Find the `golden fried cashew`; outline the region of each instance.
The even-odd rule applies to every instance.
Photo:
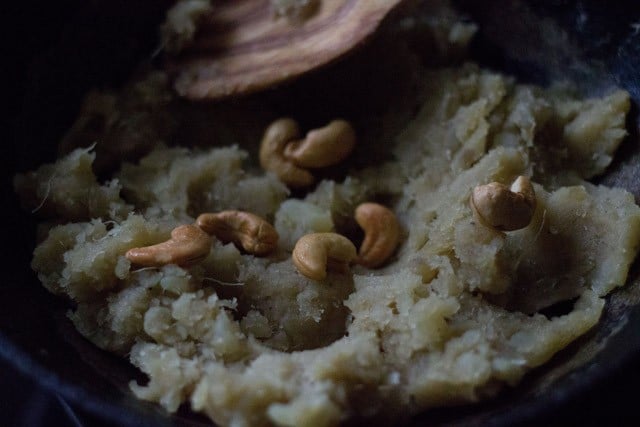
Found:
[[[289,118],[285,118],[274,121],[267,129],[261,141],[259,156],[261,166],[266,170],[275,173],[281,181],[291,188],[303,188],[311,185],[315,180],[314,176],[308,171],[296,165],[290,160],[285,158],[283,153],[286,145],[300,137],[300,132],[297,123],[293,120]]]
[[[198,226],[208,233],[214,235],[224,243],[232,242],[238,247],[251,254],[259,256],[266,255],[276,249],[279,236],[274,227],[260,216],[248,212],[233,210],[214,213],[206,213],[199,215],[196,221]]]
[[[354,147],[356,142],[356,136],[355,131],[351,125],[345,120],[333,120],[327,126],[310,131],[303,140],[294,141],[286,145],[284,152],[284,156],[298,166],[306,168],[321,168],[331,166],[340,163],[350,154]]]
[[[181,266],[185,266],[193,264],[201,260],[207,256],[211,248],[212,242],[212,238],[198,226],[194,225],[182,225],[175,228],[171,233],[171,238],[164,242],[150,246],[130,249],[126,254],[126,258],[134,264],[145,267],[157,267],[169,264],[176,264]]]
[[[536,206],[536,196],[530,179],[524,176],[519,176],[513,183],[510,188],[503,184],[496,182],[478,186],[473,189],[470,202],[474,213],[484,225],[500,231],[511,231],[520,229],[528,226],[532,219]]]
[[[299,272],[310,279],[319,281],[325,279],[327,274],[327,270],[331,270],[341,272],[348,272],[350,263],[357,257],[356,248],[350,240],[343,236],[336,233],[328,233],[314,233],[305,235],[299,239],[294,248],[292,255],[293,262]]]
[[[395,250],[398,244],[400,237],[400,226],[394,213],[385,206],[375,203],[361,203],[355,210],[355,220],[365,232],[365,236],[359,251],[357,262],[362,265],[369,268],[375,268],[380,266],[385,263]]]

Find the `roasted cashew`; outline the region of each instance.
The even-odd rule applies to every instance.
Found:
[[[312,184],[315,180],[314,176],[308,171],[296,165],[290,160],[285,158],[283,153],[287,144],[299,138],[300,132],[297,123],[293,120],[289,118],[284,118],[275,121],[267,128],[261,142],[259,157],[261,166],[266,170],[275,173],[281,181],[291,188],[303,188]]]
[[[293,262],[299,272],[310,279],[320,281],[326,278],[327,270],[343,272],[347,272],[349,268],[349,264],[357,257],[356,248],[350,240],[343,236],[336,233],[312,233],[304,236],[299,239],[294,248],[292,255]]]
[[[259,216],[248,212],[232,210],[215,213],[205,213],[198,216],[196,224],[206,232],[213,235],[219,239],[224,243],[232,242],[238,247],[251,254],[259,256],[265,255],[271,252],[276,248],[279,236],[274,227],[265,220]]]
[[[520,175],[510,187],[497,182],[481,185],[474,188],[470,200],[472,209],[481,222],[488,227],[501,231],[514,231],[528,226],[532,219],[536,206],[536,198],[534,190],[529,178]]]
[[[211,248],[212,242],[211,237],[196,225],[183,225],[175,228],[171,233],[171,238],[164,242],[150,246],[130,249],[126,254],[126,258],[134,264],[145,267],[157,267],[169,264],[176,264],[181,266],[185,266],[193,264],[201,260],[207,256]]]
[[[395,250],[398,244],[400,237],[400,226],[394,213],[384,206],[376,203],[362,203],[355,209],[355,220],[365,232],[365,236],[360,248],[357,262],[362,265],[369,268],[375,268],[380,266],[385,263]]]
[[[351,125],[345,120],[333,120],[326,126],[308,132],[304,139],[291,142],[287,144],[284,150],[284,157],[292,161],[295,165],[305,168],[321,168],[331,166],[340,163],[350,154],[354,147],[356,142],[356,136],[355,131]]]

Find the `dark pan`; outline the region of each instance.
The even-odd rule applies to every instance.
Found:
[[[23,5],[15,14],[15,39],[23,43],[15,48],[15,57],[10,94],[21,100],[12,105],[11,124],[16,131],[6,150],[5,183],[15,172],[30,169],[55,157],[55,144],[74,118],[83,93],[90,87],[118,84],[124,80],[138,59],[153,51],[156,27],[168,2],[114,0],[96,9],[93,2],[69,1]],[[482,28],[471,52],[482,64],[517,76],[521,80],[544,84],[560,79],[572,80],[587,94],[600,94],[615,84],[628,90],[635,102],[628,123],[629,135],[601,182],[626,188],[640,199],[640,147],[638,133],[638,108],[640,98],[640,12],[636,2],[564,1],[462,1],[457,2]],[[5,228],[5,277],[0,286],[0,354],[21,371],[77,407],[122,426],[190,426],[209,425],[206,420],[183,409],[171,417],[155,405],[136,400],[128,390],[128,380],[142,377],[134,368],[119,358],[99,350],[78,335],[64,315],[70,307],[46,292],[28,267],[35,238],[35,224],[18,206],[18,202],[7,185],[3,189]],[[635,262],[626,287],[611,294],[601,322],[592,331],[554,357],[550,364],[529,374],[518,388],[506,390],[494,401],[478,405],[434,410],[413,419],[411,425],[509,425],[558,420],[555,416],[578,409],[585,398],[592,402],[600,389],[610,396],[624,396],[618,388],[640,378],[635,372],[640,364],[640,264]]]

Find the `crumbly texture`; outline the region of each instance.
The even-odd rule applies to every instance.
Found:
[[[192,42],[195,36],[198,26],[198,21],[213,10],[211,0],[179,0],[167,12],[166,21],[161,28],[161,38],[162,48],[173,53],[177,53]]]
[[[123,355],[150,378],[145,386],[132,382],[131,391],[140,398],[157,402],[173,413],[183,402],[224,426],[334,426],[350,417],[395,422],[401,417],[436,406],[473,402],[495,395],[505,385],[516,385],[526,372],[542,364],[598,322],[606,294],[624,283],[640,242],[640,210],[628,192],[585,182],[604,171],[625,134],[624,121],[630,106],[628,93],[619,90],[599,98],[581,99],[564,90],[519,85],[507,77],[467,64],[459,67],[419,69],[424,98],[417,112],[392,138],[363,138],[346,177],[323,180],[305,194],[292,195],[275,177],[256,168],[256,146],[168,147],[158,135],[152,150],[139,160],[125,160],[108,181],[99,181],[90,168],[95,152],[79,148],[34,172],[17,176],[14,185],[28,207],[35,204],[62,225],[53,226],[35,251],[32,266],[47,289],[71,299],[76,306],[69,316],[80,332],[99,347]],[[246,209],[273,221],[280,237],[277,251],[264,259],[241,253],[235,246],[214,241],[209,256],[192,267],[133,268],[123,254],[129,249],[165,241],[174,226],[192,222],[200,212]],[[291,260],[291,248],[303,233],[334,231],[358,239],[352,213],[360,202],[383,199],[397,216],[403,231],[402,242],[387,266],[374,270],[355,265],[348,274],[332,272],[320,283],[297,273]],[[521,174],[533,177],[538,205],[529,227],[502,234],[475,221],[468,201],[474,186],[494,181],[508,184]],[[575,301],[568,314],[552,317],[539,312],[559,301]],[[389,152],[384,162],[368,161],[367,153]],[[394,123],[397,110],[378,122]]]

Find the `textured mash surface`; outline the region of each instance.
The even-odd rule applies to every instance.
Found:
[[[275,177],[256,169],[256,147],[239,147],[223,139],[213,148],[166,147],[166,133],[147,131],[138,144],[155,147],[139,160],[123,161],[107,181],[98,180],[91,168],[95,153],[82,147],[35,171],[16,177],[14,184],[26,207],[52,220],[35,252],[32,266],[47,289],[77,304],[69,316],[81,333],[101,348],[121,354],[150,377],[147,385],[130,384],[135,395],[175,411],[185,401],[223,426],[332,426],[351,416],[393,420],[434,406],[477,401],[495,394],[504,385],[515,385],[528,370],[537,367],[598,322],[607,292],[623,284],[640,242],[640,210],[626,191],[588,184],[585,180],[603,172],[624,135],[624,118],[630,107],[628,95],[620,90],[599,98],[582,100],[565,91],[518,85],[508,78],[467,64],[460,67],[420,69],[418,77],[427,96],[416,114],[391,140],[365,139],[346,178],[322,181],[306,194],[293,196]],[[353,236],[353,209],[364,200],[385,200],[398,217],[403,230],[402,243],[387,266],[376,271],[354,266],[349,274],[330,273],[323,282],[310,281],[296,272],[289,254],[299,236],[313,231],[336,231]],[[133,268],[123,255],[129,248],[163,242],[176,225],[193,222],[198,213],[240,208],[262,215],[275,224],[280,236],[278,251],[263,259],[240,253],[234,246],[214,242],[208,258],[191,267]],[[520,174],[533,177],[538,206],[530,226],[504,235],[475,222],[467,201],[474,186],[494,181],[509,183]],[[115,93],[92,98],[103,105],[107,96],[114,121],[119,108],[134,110],[140,105],[148,125],[166,113],[163,101],[124,102],[130,95]],[[550,318],[539,311],[558,302],[576,300],[569,313]],[[390,150],[385,162],[367,162],[367,152]],[[156,85],[163,79],[154,73],[136,86],[143,97],[145,85]],[[79,121],[97,108],[89,97]],[[73,141],[81,141],[83,124],[76,124]]]

